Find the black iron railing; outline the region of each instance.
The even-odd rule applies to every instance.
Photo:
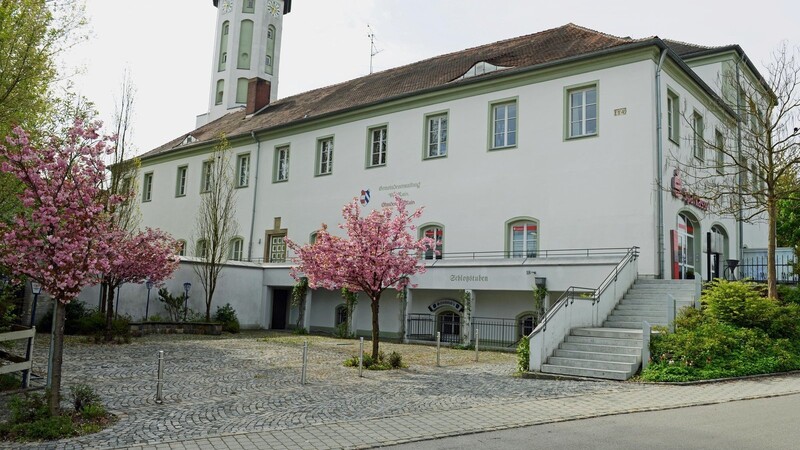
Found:
[[[436,332],[441,332],[441,342],[454,343],[461,343],[462,320],[460,316],[452,317],[437,316],[432,314],[409,314],[407,326],[407,338],[411,340],[436,341]]]
[[[767,282],[767,265],[768,259],[766,256],[756,257],[746,258],[741,261],[738,266],[735,273],[737,279],[750,279],[757,282]],[[777,282],[784,284],[797,284],[800,280],[800,276],[794,273],[795,260],[794,257],[787,255],[775,255]]]
[[[473,344],[476,336],[476,330],[479,337],[479,345],[482,347],[495,347],[504,348],[515,347],[522,336],[532,331],[535,324],[531,321],[500,318],[474,317],[472,323],[472,330]]]

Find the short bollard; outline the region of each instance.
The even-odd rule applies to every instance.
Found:
[[[308,348],[308,340],[306,340],[304,344],[303,351],[302,361],[301,384],[304,385],[306,384],[307,360]]]
[[[363,365],[364,342],[364,338],[360,337],[360,341],[359,360],[359,377],[362,377]]]
[[[156,396],[155,400],[157,404],[163,404],[163,394],[162,390],[163,382],[163,375],[164,355],[164,351],[159,351],[158,358],[157,381]]]
[[[477,327],[475,330],[475,362],[478,362],[479,358],[479,330]]]
[[[439,367],[440,365],[440,350],[441,336],[441,332],[437,332],[436,337],[436,366]]]

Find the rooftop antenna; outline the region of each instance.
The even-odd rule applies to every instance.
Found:
[[[373,62],[374,56],[384,50],[378,50],[375,45],[375,35],[369,24],[367,25],[368,31],[368,35],[367,35],[370,39],[371,46],[370,51],[370,74],[374,73],[373,72]]]

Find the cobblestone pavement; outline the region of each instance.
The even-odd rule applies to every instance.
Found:
[[[315,340],[310,349],[307,386],[299,385],[301,346],[294,340],[258,340],[254,334],[236,338],[149,337],[126,346],[69,345],[65,354],[65,384],[86,381],[96,387],[108,408],[120,416],[119,422],[98,434],[51,443],[16,445],[12,448],[154,448],[159,449],[364,448],[528,425],[622,413],[672,408],[786,394],[800,393],[800,374],[691,386],[664,386],[632,383],[537,380],[512,377],[514,366],[512,355],[488,356],[479,364],[443,359],[443,368],[414,364],[407,370],[384,372],[366,371],[360,380],[355,370],[341,367],[340,363],[351,347],[344,349],[333,340]],[[164,405],[154,404],[155,354],[163,349],[167,356]]]

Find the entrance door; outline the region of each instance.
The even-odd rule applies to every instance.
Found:
[[[679,214],[677,226],[678,244],[678,279],[695,279],[695,268],[694,264],[695,254],[694,231],[691,219],[683,214]]]
[[[270,329],[277,329],[281,330],[286,329],[287,324],[288,308],[290,292],[288,289],[273,289],[272,310],[271,324]]]

